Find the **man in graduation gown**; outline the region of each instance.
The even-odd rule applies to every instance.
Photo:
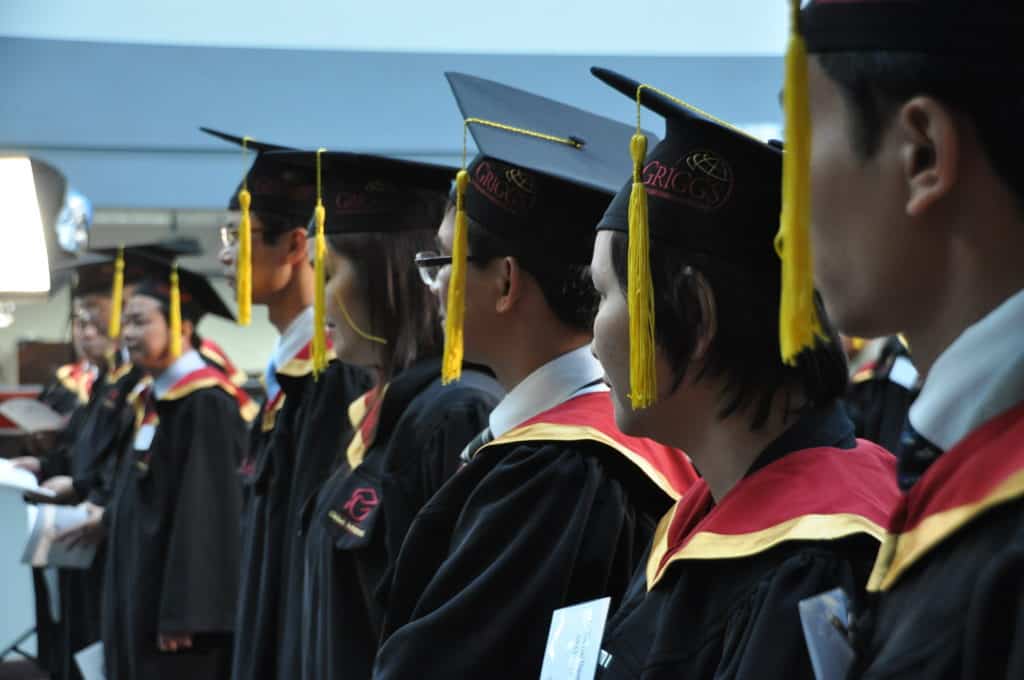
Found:
[[[722,122],[698,115],[666,94],[604,69],[594,69],[596,76],[666,118],[666,138],[641,159],[643,171],[619,191],[600,222],[591,271],[602,300],[595,323],[594,349],[609,375],[618,422],[627,433],[647,435],[687,450],[702,477],[662,520],[625,601],[604,630],[601,678],[815,678],[801,632],[797,602],[838,586],[855,593],[867,577],[898,490],[891,477],[896,459],[872,443],[857,440],[840,400],[848,383],[845,355],[825,318],[821,333],[830,340],[790,366],[781,361],[778,338],[779,264],[773,245],[780,205],[781,151]],[[645,309],[634,300],[651,299],[650,344],[630,333],[630,325]],[[642,191],[648,216],[638,221],[630,206]],[[653,366],[653,382],[642,382],[644,366]],[[648,253],[632,258],[637,241]]]
[[[237,588],[241,492],[237,469],[245,455],[247,423],[255,417],[257,406],[220,371],[209,366],[198,353],[195,326],[205,310],[231,320],[230,313],[203,277],[154,258],[150,271],[154,277],[139,284],[125,305],[123,340],[133,362],[148,374],[133,392],[134,426],[118,470],[114,495],[103,517],[110,531],[103,603],[103,642],[108,678],[223,678],[229,674]]]
[[[793,99],[794,121],[809,109],[811,128],[793,127],[812,142],[809,185],[814,271],[832,315],[843,332],[868,337],[904,332],[926,381],[911,410],[899,457],[899,483],[906,492],[895,512],[868,586],[874,600],[859,615],[853,636],[857,655],[853,678],[1015,678],[1024,675],[1022,575],[1024,553],[1024,275],[1019,253],[1024,252],[1024,190],[1018,165],[1022,143],[1020,82],[1024,66],[1019,51],[1024,32],[1024,5],[1018,2],[935,0],[928,2],[815,1],[799,17],[800,37],[807,47],[807,99]],[[806,168],[798,167],[786,182],[805,187]],[[785,86],[799,95],[800,77]]]
[[[553,610],[608,595],[617,604],[650,536],[654,519],[689,486],[695,476],[684,454],[617,431],[602,369],[589,350],[595,295],[586,275],[595,224],[621,179],[616,160],[632,134],[628,126],[497,83],[459,74],[447,74],[460,106],[467,122],[481,153],[457,179],[456,200],[437,233],[441,254],[419,263],[434,270],[446,317],[445,379],[456,378],[464,326],[466,360],[489,366],[508,392],[489,417],[489,426],[464,452],[466,463],[416,516],[398,558],[381,648],[375,661],[374,678],[443,677],[525,678],[538,676]]]
[[[342,416],[344,407],[370,386],[367,377],[355,368],[333,362],[319,378],[315,377],[312,354],[314,274],[308,255],[307,225],[314,206],[315,174],[313,168],[278,162],[269,152],[284,148],[246,139],[245,146],[258,154],[228,206],[240,218],[222,229],[223,247],[220,258],[231,283],[242,297],[247,287],[253,304],[266,305],[270,321],[280,334],[263,377],[267,395],[251,430],[248,456],[241,467],[244,497],[241,565],[232,677],[241,680],[298,676],[293,672],[279,671],[278,664],[297,665],[299,620],[292,627],[285,624],[284,612],[290,608],[299,616],[301,599],[301,541],[296,538],[303,508],[326,473],[325,465],[334,459],[339,441],[325,447],[298,448],[304,430],[313,426],[333,431],[340,441],[348,422]],[[241,146],[244,139],[216,131],[204,131]],[[251,203],[245,216],[239,198],[245,190]],[[241,252],[240,243],[245,237],[251,241],[247,256]],[[250,219],[249,236],[244,235],[241,219]],[[245,286],[238,285],[242,276],[250,280]]]

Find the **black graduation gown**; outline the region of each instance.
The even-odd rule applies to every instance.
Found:
[[[895,361],[902,357],[909,360],[909,353],[897,336],[888,339],[877,361],[854,374],[844,401],[849,415],[854,424],[857,436],[874,442],[891,451],[897,450],[909,410],[919,391],[918,385],[908,387],[889,379]]]
[[[345,416],[345,408],[371,387],[371,378],[365,370],[334,360],[304,394],[297,419],[300,423],[290,471],[291,480],[284,523],[284,539],[281,553],[282,563],[278,632],[277,678],[300,678],[301,666],[301,639],[302,623],[306,615],[302,608],[305,552],[305,540],[303,526],[303,510],[315,497],[319,489],[334,467],[340,446],[351,436],[351,424]]]
[[[380,635],[390,572],[409,526],[417,512],[459,466],[461,450],[487,425],[488,415],[504,393],[493,378],[474,370],[465,370],[459,383],[442,387],[438,358],[418,362],[391,381],[377,410],[369,417],[376,425],[369,448],[363,451],[363,433],[373,429],[369,422],[341,459],[340,465],[321,490],[312,509],[306,540],[306,569],[303,629],[302,676],[305,680],[337,678],[369,678]]]
[[[298,434],[302,427],[301,411],[305,392],[316,389],[307,347],[275,373],[281,390],[275,399],[264,402],[251,431],[249,459],[243,468],[242,478],[244,499],[241,570],[232,677],[238,680],[272,679],[276,677],[280,622],[280,612],[283,606],[283,563],[287,543],[286,526],[291,498],[293,465],[297,455]]]
[[[103,638],[108,678],[155,680],[162,678],[225,678],[230,672],[231,636],[235,615],[239,552],[240,483],[236,472],[246,448],[246,424],[231,386],[221,374],[203,368],[182,380],[154,405],[159,422],[148,450],[136,450],[133,436],[118,473],[116,493],[106,510],[110,529],[103,601]],[[159,633],[193,633],[194,648],[187,651],[160,653],[156,641]]]
[[[655,445],[623,436],[614,427],[614,416],[607,392],[576,397],[548,413],[581,404],[594,429],[567,423],[540,426],[533,437],[522,425],[479,450],[422,509],[411,526],[397,562],[380,650],[376,657],[373,677],[382,680],[413,678],[538,678],[553,609],[609,595],[617,606],[650,539],[656,520],[674,500],[621,451]],[[693,473],[680,452],[670,452],[673,458]],[[544,415],[527,422],[546,422]],[[607,444],[614,439],[622,448]]]
[[[91,408],[93,380],[85,362],[60,366],[53,378],[43,389],[37,399],[59,413],[68,417],[67,425],[54,437],[52,448],[39,458],[40,466],[40,478],[44,480],[59,475],[69,474],[71,465],[71,449],[82,431]],[[54,621],[51,614],[50,596],[42,569],[32,569],[36,623],[37,655],[41,666],[57,679],[65,677],[64,671],[69,653],[63,633],[64,619]]]
[[[1024,678],[1024,410],[1023,403],[983,425],[937,459],[900,501],[870,582],[868,607],[857,616],[853,638],[858,657],[850,678],[925,678],[937,680],[968,679],[998,680]]]
[[[132,423],[131,409],[126,405],[126,397],[142,374],[126,364],[115,366],[99,375],[93,389],[83,424],[71,448],[68,473],[72,478],[77,494],[100,505],[104,505],[110,489],[101,487],[112,483],[111,474],[104,475],[104,466],[112,467],[117,456],[113,452],[129,433]],[[61,606],[61,619],[58,625],[58,647],[61,651],[59,660],[50,670],[52,679],[79,678],[80,674],[73,658],[73,654],[101,638],[101,600],[106,550],[106,543],[101,543],[90,566],[85,569],[62,569],[58,571]]]
[[[865,442],[856,444],[851,425],[839,405],[810,413],[761,453],[744,480],[716,508],[705,482],[699,482],[661,524],[645,564],[637,570],[624,604],[613,614],[606,627],[598,676],[603,679],[638,678],[737,679],[775,677],[814,680],[797,607],[799,600],[839,587],[854,594],[863,588],[878,548],[888,508],[899,495],[892,475],[895,465],[893,456]],[[786,522],[815,516],[829,519],[810,533]],[[727,519],[712,526],[712,511],[738,515],[746,526],[733,529]],[[690,539],[679,548],[666,548],[675,525]],[[865,521],[850,529],[846,515],[861,515]]]

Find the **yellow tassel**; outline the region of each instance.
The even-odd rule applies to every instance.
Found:
[[[239,246],[237,255],[236,278],[236,297],[238,308],[238,324],[247,327],[251,322],[252,260],[251,250],[252,246],[252,233],[250,207],[251,203],[251,194],[244,186],[239,192],[238,197],[241,210],[241,215],[239,227]]]
[[[325,267],[326,244],[324,231],[325,219],[325,209],[322,202],[318,202],[314,214],[316,228],[315,245],[315,288],[314,311],[314,325],[312,343],[313,374],[317,376],[326,368],[327,358],[325,328],[326,320],[325,311],[325,288],[326,282]]]
[[[172,357],[176,358],[182,355],[182,340],[181,336],[182,332],[181,301],[177,265],[174,265],[171,272],[170,282],[169,320],[170,334],[169,349]]]
[[[448,287],[445,326],[445,337],[442,367],[442,384],[449,384],[460,379],[464,352],[464,325],[468,239],[468,228],[464,202],[469,179],[467,171],[463,169],[456,175],[456,210],[452,254],[452,261]]]
[[[314,256],[315,295],[314,300],[314,325],[311,347],[314,378],[318,378],[320,374],[326,367],[328,362],[325,330],[326,316],[325,287],[326,283],[325,266],[326,249],[325,230],[326,211],[322,199],[322,153],[327,149],[321,148],[316,153],[317,204],[314,211],[315,231]]]
[[[642,168],[647,150],[647,137],[638,131],[631,139],[630,151],[633,162],[633,176],[628,215],[628,253],[627,288],[630,331],[630,399],[632,407],[636,410],[648,407],[655,403],[657,393],[655,363],[655,317],[650,259],[650,244],[647,197],[642,178]]]
[[[785,60],[785,76],[784,99],[786,148],[783,159],[783,185],[781,221],[775,244],[782,263],[782,285],[779,322],[781,356],[786,364],[795,365],[798,355],[804,350],[814,346],[816,337],[824,338],[814,302],[813,260],[809,232],[810,214],[810,118],[807,88],[807,50],[799,29],[800,0],[791,0],[791,32]]]
[[[111,296],[110,315],[108,325],[108,337],[112,339],[116,339],[120,336],[121,330],[121,317],[123,301],[124,277],[124,270],[125,266],[124,257],[124,247],[119,247],[115,263]]]

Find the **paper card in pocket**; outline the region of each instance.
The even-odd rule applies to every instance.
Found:
[[[133,446],[136,451],[148,451],[152,443],[156,430],[156,424],[141,424],[136,434]]]
[[[611,599],[606,597],[555,610],[553,614],[541,672],[541,680],[572,680],[595,678],[599,653]]]
[[[849,599],[842,589],[835,589],[800,601],[798,606],[806,644],[817,680],[841,680],[846,677],[856,655],[848,639],[849,617]]]

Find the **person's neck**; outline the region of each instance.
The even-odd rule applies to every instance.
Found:
[[[534,327],[535,333],[519,332],[507,336],[510,341],[500,347],[495,358],[486,362],[498,381],[506,391],[510,391],[536,370],[562,355],[588,345],[593,337],[588,333],[568,331],[564,329],[538,329]]]
[[[314,297],[312,278],[304,276],[304,272],[297,271],[287,285],[273,296],[266,304],[268,311],[268,318],[277,330],[279,334],[283,334],[293,320],[313,303]]]
[[[1014,243],[1012,238],[1000,240],[1001,246],[983,249],[961,244],[955,249],[945,273],[946,285],[935,287],[939,294],[908,326],[904,332],[910,346],[914,362],[921,374],[926,375],[941,354],[969,327],[984,318],[1008,299],[1024,289],[1024,268],[1020,267],[1019,254],[1024,248],[1024,225],[1016,224],[1020,234]]]
[[[792,399],[792,403],[799,403],[799,398],[790,391],[780,391],[775,397],[769,417],[758,430],[750,430],[750,408],[720,419],[718,413],[721,406],[721,386],[702,381],[685,388],[692,391],[696,386],[705,394],[703,399],[688,399],[683,407],[688,412],[685,418],[672,417],[679,414],[679,409],[666,409],[665,433],[654,438],[686,452],[707,484],[715,501],[720,502],[748,472],[760,454],[797,421],[798,415],[783,410],[787,405],[787,393]],[[678,431],[681,426],[686,428],[686,433]],[[693,428],[703,422],[704,428]]]

